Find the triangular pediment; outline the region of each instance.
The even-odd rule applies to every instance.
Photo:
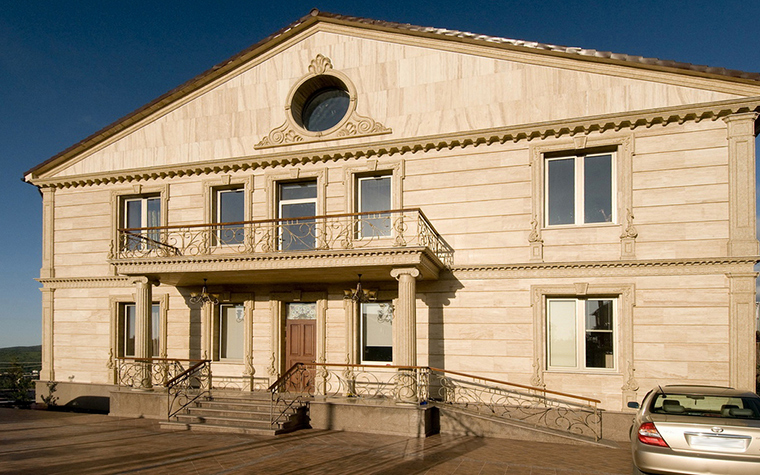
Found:
[[[534,48],[519,44],[448,36],[433,31],[396,28],[316,15],[301,20],[294,28],[279,33],[171,92],[151,104],[30,171],[29,180],[108,174],[116,171],[175,167],[236,159],[254,160],[273,154],[312,148],[327,149],[334,146],[365,145],[378,141],[403,140],[493,128],[662,109],[760,96],[760,81],[630,60],[585,57],[568,51]],[[318,75],[333,74],[349,87],[350,107],[343,120],[325,132],[305,133],[292,111],[299,85]],[[312,70],[320,57],[329,63],[329,72]]]

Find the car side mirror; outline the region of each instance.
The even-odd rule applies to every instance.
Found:
[[[635,409],[639,409],[640,406],[638,402],[634,401],[631,401],[627,403],[627,407],[630,408]]]

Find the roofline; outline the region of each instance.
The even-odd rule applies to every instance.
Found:
[[[330,13],[312,9],[310,13],[256,43],[185,82],[125,116],[120,118],[77,143],[26,171],[23,179],[28,182],[57,165],[118,133],[180,98],[208,84],[244,63],[305,30],[318,22],[322,22],[432,38],[480,45],[487,44],[498,49],[516,50],[593,62],[684,74],[746,84],[760,84],[760,74],[667,61],[651,58],[561,46],[475,34],[461,31],[419,26]]]

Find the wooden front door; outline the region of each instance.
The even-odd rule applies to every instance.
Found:
[[[308,364],[316,362],[316,303],[289,303],[287,307],[285,371],[291,368],[296,363]],[[302,389],[312,392],[312,384],[314,372],[314,367],[307,367],[308,371],[295,374],[290,383],[293,389]]]

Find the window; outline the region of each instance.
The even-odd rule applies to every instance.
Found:
[[[220,304],[216,316],[215,329],[215,337],[214,360],[243,360],[244,356],[245,312],[243,304]]]
[[[125,303],[120,305],[119,320],[119,330],[118,353],[120,357],[136,357],[136,305],[133,303]],[[149,356],[154,357],[160,356],[160,304],[153,304],[152,309],[149,326],[150,335]]]
[[[358,203],[357,208],[360,213],[371,213],[360,216],[359,238],[386,236],[390,236],[391,232],[391,221],[389,213],[372,213],[377,211],[387,211],[391,209],[391,175],[384,175],[382,176],[371,176],[358,178],[357,185],[358,192],[357,197]]]
[[[322,132],[330,129],[339,124],[348,113],[350,105],[350,97],[346,84],[336,76],[330,75],[319,75],[306,81],[298,87],[294,94],[290,109],[296,123],[301,127],[310,132]]]
[[[245,221],[245,193],[244,188],[236,188],[232,189],[218,189],[214,191],[214,216],[213,218],[215,223],[240,223]],[[241,224],[225,224],[222,226],[218,226],[214,235],[215,244],[227,245],[240,244],[244,242],[244,226]]]
[[[160,242],[160,233],[158,229],[143,229],[146,228],[152,228],[161,226],[161,200],[159,196],[140,197],[124,198],[122,202],[123,204],[121,215],[121,226],[126,229],[131,230],[126,233],[125,247],[132,250],[141,249],[152,249],[157,247]]]
[[[613,154],[604,154],[551,158],[547,159],[545,185],[546,201],[545,205],[546,225],[574,225],[611,222],[616,220],[614,201],[615,192],[613,183],[614,169]]]
[[[280,183],[278,188],[279,216],[282,220],[279,235],[280,249],[288,251],[301,250],[310,250],[315,248],[315,220],[308,218],[316,215],[317,203],[317,182],[315,181],[288,183]],[[290,218],[307,218],[307,219],[292,219]]]
[[[361,357],[362,363],[374,362],[377,363],[392,363],[393,357],[392,312],[392,306],[390,302],[372,302],[361,304]]]
[[[589,298],[585,299],[563,298],[549,298],[547,302],[547,353],[548,367],[555,369],[615,369],[616,333],[615,329],[616,299]]]

